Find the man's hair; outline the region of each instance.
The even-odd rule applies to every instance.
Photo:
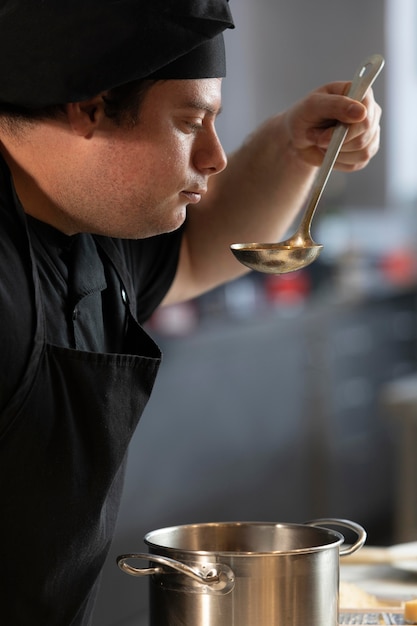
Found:
[[[119,127],[124,126],[132,127],[137,124],[139,117],[141,104],[146,93],[149,89],[156,81],[147,79],[140,79],[114,88],[108,91],[103,98],[105,115],[109,118]],[[66,104],[48,105],[44,107],[34,108],[0,102],[0,127],[4,126],[10,131],[20,128],[37,120],[56,119],[65,114],[65,110]]]

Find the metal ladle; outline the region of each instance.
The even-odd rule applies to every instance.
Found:
[[[235,257],[244,265],[256,271],[273,274],[282,274],[298,270],[311,264],[319,255],[323,247],[312,239],[310,231],[313,217],[317,206],[348,131],[348,125],[338,123],[335,127],[332,137],[313,186],[307,206],[299,227],[293,236],[280,243],[235,243],[230,246]],[[352,81],[348,94],[350,98],[362,101],[367,91],[383,68],[384,60],[381,55],[375,54],[366,59],[358,69]]]

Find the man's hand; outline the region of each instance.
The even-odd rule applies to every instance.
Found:
[[[349,125],[348,133],[334,168],[344,171],[355,171],[365,167],[378,150],[380,138],[380,127],[381,109],[374,99],[371,88],[361,103],[344,96],[349,87],[349,83],[343,82],[334,82],[317,89],[298,102],[284,114],[286,126],[292,147],[298,158],[312,165],[320,165],[331,138],[334,126],[338,121]]]

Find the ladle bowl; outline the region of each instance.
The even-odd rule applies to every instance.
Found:
[[[348,132],[348,126],[339,122],[335,127],[331,140],[312,188],[309,200],[300,224],[295,234],[281,243],[236,243],[231,245],[231,250],[239,262],[251,269],[261,272],[273,274],[282,274],[292,272],[303,268],[314,262],[322,251],[323,245],[315,242],[311,235],[311,225],[318,204],[335,162]],[[362,101],[370,87],[384,66],[384,58],[380,55],[376,54],[371,56],[362,63],[356,72],[347,95],[351,98]]]
[[[273,274],[280,274],[287,273],[298,270],[309,265],[315,261],[321,252],[323,245],[312,241],[311,245],[307,245],[305,241],[302,246],[286,245],[284,242],[280,243],[257,243],[233,244],[232,249],[236,257],[242,264],[256,271]]]

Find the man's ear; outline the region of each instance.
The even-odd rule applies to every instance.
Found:
[[[106,94],[100,94],[87,100],[78,102],[70,103],[66,104],[66,112],[69,124],[74,132],[81,136],[88,137],[92,135],[105,117],[103,96]]]

